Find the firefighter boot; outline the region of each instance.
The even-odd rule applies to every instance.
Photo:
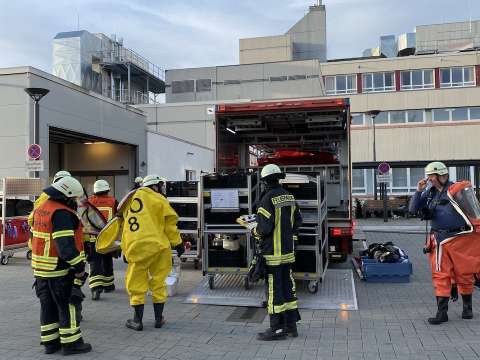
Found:
[[[464,295],[462,294],[463,307],[462,316],[463,319],[471,319],[473,318],[472,303],[472,294]]]
[[[83,339],[82,339],[70,344],[64,344],[63,347],[63,355],[72,355],[86,353],[90,352],[92,350],[92,346],[88,343],[84,343]]]
[[[270,314],[270,328],[261,333],[257,333],[257,340],[264,341],[284,340],[288,336],[284,328],[284,314]]]
[[[132,319],[128,319],[126,323],[126,327],[138,331],[142,331],[143,329],[143,324],[142,322],[144,310],[144,305],[142,304],[140,305],[133,305],[134,311],[134,318]]]
[[[438,309],[435,317],[434,318],[430,318],[429,317],[428,322],[433,325],[437,325],[448,321],[448,305],[449,297],[437,297],[437,301]]]
[[[153,305],[154,309],[155,321],[155,328],[161,328],[165,323],[165,321],[163,315],[164,303],[154,303]]]
[[[100,300],[100,295],[102,291],[102,289],[100,287],[96,287],[98,288],[95,288],[91,290],[92,296],[92,300],[97,301],[95,300]]]
[[[51,354],[55,353],[61,349],[61,345],[59,339],[55,340],[57,341],[52,341],[44,344],[45,350],[45,354]]]

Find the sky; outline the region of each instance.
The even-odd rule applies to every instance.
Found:
[[[0,0],[0,68],[29,65],[51,73],[52,61],[52,40],[59,31],[86,30],[93,33],[101,32],[107,35],[115,34],[124,39],[124,45],[164,69],[238,64],[238,38],[283,34],[306,13],[316,0],[96,0]],[[379,35],[398,34],[413,31],[416,25],[472,20],[480,20],[480,0],[323,0],[327,13],[327,55],[329,59],[361,56],[363,49],[378,46]]]

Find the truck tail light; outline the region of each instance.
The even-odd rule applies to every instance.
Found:
[[[336,237],[352,236],[353,234],[353,227],[339,228],[335,227],[336,228],[330,228],[331,236]]]

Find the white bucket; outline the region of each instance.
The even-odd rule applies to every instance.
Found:
[[[166,280],[167,290],[168,296],[171,297],[176,295],[177,293],[179,280],[180,280],[181,271],[180,260],[175,256],[173,260],[173,264],[172,269],[169,275]]]

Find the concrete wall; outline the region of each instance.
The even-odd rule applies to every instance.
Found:
[[[240,64],[249,64],[293,60],[293,53],[291,36],[287,34],[288,35],[282,35],[262,37],[239,39],[239,56]]]
[[[171,103],[200,101],[209,101],[243,99],[259,100],[270,99],[294,98],[319,96],[325,94],[318,60],[305,60],[301,61],[294,61],[225,66],[191,69],[166,70],[166,102]],[[185,80],[195,80],[198,79],[212,79],[212,91],[204,92],[172,93],[172,81]]]
[[[28,144],[33,142],[33,104],[23,89],[27,87],[37,87],[46,88],[51,91],[40,103],[40,144],[43,149],[42,157],[45,161],[45,170],[39,175],[47,180],[49,176],[49,128],[54,127],[86,134],[133,145],[138,147],[138,157],[136,165],[146,161],[146,147],[145,116],[141,111],[115,102],[36,69],[27,67],[0,70],[0,119],[2,123],[0,150],[0,176],[24,176],[29,175],[25,169],[26,149]],[[137,172],[142,176],[146,175],[146,169],[141,167],[137,169],[130,169],[130,175],[133,179]]]
[[[147,136],[148,151],[147,158],[148,173],[155,173],[165,177],[171,181],[177,181],[186,180],[185,175],[186,170],[194,170],[196,173],[196,180],[199,179],[201,172],[212,172],[214,167],[214,150],[193,144],[167,135],[148,131]]]

